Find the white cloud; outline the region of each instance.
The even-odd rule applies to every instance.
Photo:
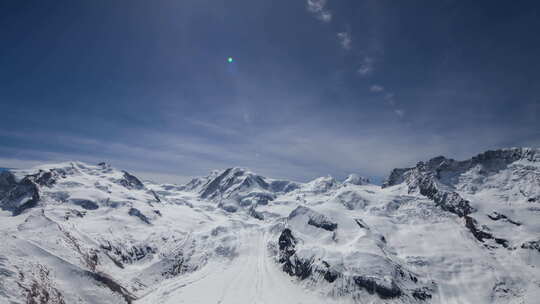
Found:
[[[352,40],[351,35],[347,32],[338,32],[337,35],[339,41],[342,47],[346,50],[352,49],[351,48]]]
[[[384,87],[379,85],[373,85],[370,87],[370,91],[373,92],[377,93],[382,92],[384,91]]]
[[[312,13],[320,20],[324,22],[330,22],[332,19],[332,15],[330,11],[326,9],[326,5],[327,1],[325,0],[307,0],[307,9]]]
[[[331,13],[327,11],[324,11],[317,17],[324,22],[330,22],[332,19],[332,15]]]
[[[357,71],[359,75],[364,76],[366,76],[372,73],[373,69],[373,59],[370,57],[364,57]]]
[[[377,84],[370,86],[370,91],[376,93],[384,93],[384,100],[393,108],[393,112],[398,116],[401,118],[403,118],[406,112],[402,109],[398,109],[394,107],[396,107],[396,103],[394,97],[394,93],[390,92],[385,93],[386,89],[382,86]]]

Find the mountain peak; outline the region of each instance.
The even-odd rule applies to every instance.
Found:
[[[425,162],[421,161],[415,167],[409,168],[397,168],[393,170],[390,175],[383,184],[383,187],[386,187],[399,184],[405,181],[405,175],[414,169],[418,171],[430,172],[438,176],[444,175],[444,172],[454,172],[454,175],[459,175],[477,166],[481,166],[484,173],[497,172],[507,167],[511,164],[518,161],[524,161],[532,163],[540,163],[540,149],[536,148],[503,148],[505,149],[490,150],[486,151],[466,160],[459,161],[443,156],[437,156]]]
[[[346,184],[359,185],[363,185],[370,184],[370,182],[369,178],[363,177],[357,174],[350,174],[344,181],[343,183]]]
[[[266,204],[275,198],[276,193],[282,193],[289,192],[299,187],[299,184],[286,180],[271,179],[257,174],[245,168],[239,167],[232,167],[222,170],[214,170],[208,176],[194,178],[182,188],[186,190],[198,193],[202,199],[217,200],[221,205],[223,200],[228,201],[227,210],[236,210],[239,205],[244,207],[255,206],[261,204]]]

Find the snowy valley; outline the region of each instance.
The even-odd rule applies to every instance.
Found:
[[[241,168],[213,171],[208,176],[195,178],[185,185],[161,184],[143,181],[130,173],[116,169],[105,163],[94,165],[77,162],[45,165],[27,170],[7,170],[0,173],[0,303],[138,303],[241,304],[304,303],[536,303],[540,297],[540,149],[513,148],[484,152],[468,160],[458,161],[439,156],[410,168],[394,169],[382,186],[371,184],[368,179],[353,174],[344,181],[323,177],[304,183],[268,178]]]

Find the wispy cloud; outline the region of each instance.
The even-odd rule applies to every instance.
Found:
[[[373,92],[377,93],[382,92],[384,91],[384,87],[379,85],[373,85],[370,87],[370,91]]]
[[[384,93],[384,99],[387,103],[393,110],[393,111],[398,117],[402,118],[405,116],[405,112],[403,109],[397,108],[396,109],[396,104],[395,97],[394,93],[385,91],[387,90],[383,86],[376,84],[375,84],[370,87],[371,92],[379,94]]]
[[[483,150],[500,146],[501,141],[517,131],[489,126],[475,129],[474,133],[455,136],[450,133],[442,134],[434,134],[427,128],[413,132],[405,127],[398,128],[390,122],[379,124],[367,125],[363,128],[330,128],[318,121],[310,123],[288,123],[268,129],[264,128],[258,130],[257,136],[243,138],[242,142],[229,143],[206,140],[181,134],[135,130],[148,141],[134,142],[107,141],[76,137],[62,136],[57,140],[79,150],[68,152],[52,152],[46,148],[24,151],[4,147],[0,147],[0,167],[28,168],[42,163],[75,160],[96,163],[104,160],[119,168],[129,170],[147,179],[178,183],[185,182],[189,175],[205,175],[213,169],[218,169],[230,166],[239,166],[251,168],[256,172],[267,176],[304,181],[319,176],[330,174],[341,177],[354,172],[367,176],[386,177],[394,167],[405,167],[413,165],[417,162],[441,154],[457,158],[469,157]],[[52,138],[50,133],[34,134],[31,137]],[[395,108],[395,115],[402,116],[406,114],[403,109]],[[27,133],[20,133],[21,138],[29,137]],[[93,150],[100,150],[99,157]]]
[[[307,0],[307,9],[312,13],[320,20],[324,22],[330,22],[332,19],[332,14],[326,7],[327,1],[325,0]]]
[[[373,69],[374,60],[370,57],[366,56],[362,59],[362,61],[357,71],[359,75],[364,76],[366,76],[372,73]]]
[[[352,41],[351,35],[347,32],[340,32],[336,34],[341,46],[346,50],[350,50],[351,49]]]

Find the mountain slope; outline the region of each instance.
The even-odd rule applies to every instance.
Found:
[[[117,170],[104,163],[95,166],[77,162],[48,165],[26,170],[0,172],[0,233],[3,244],[0,248],[0,303],[369,303],[533,303],[540,293],[540,154],[538,149],[517,148],[485,152],[469,160],[461,161],[437,157],[411,168],[393,170],[383,187],[371,184],[367,179],[352,175],[342,182],[330,177],[322,177],[307,183],[270,179],[240,168],[217,171],[179,186],[143,182],[128,172]]]

